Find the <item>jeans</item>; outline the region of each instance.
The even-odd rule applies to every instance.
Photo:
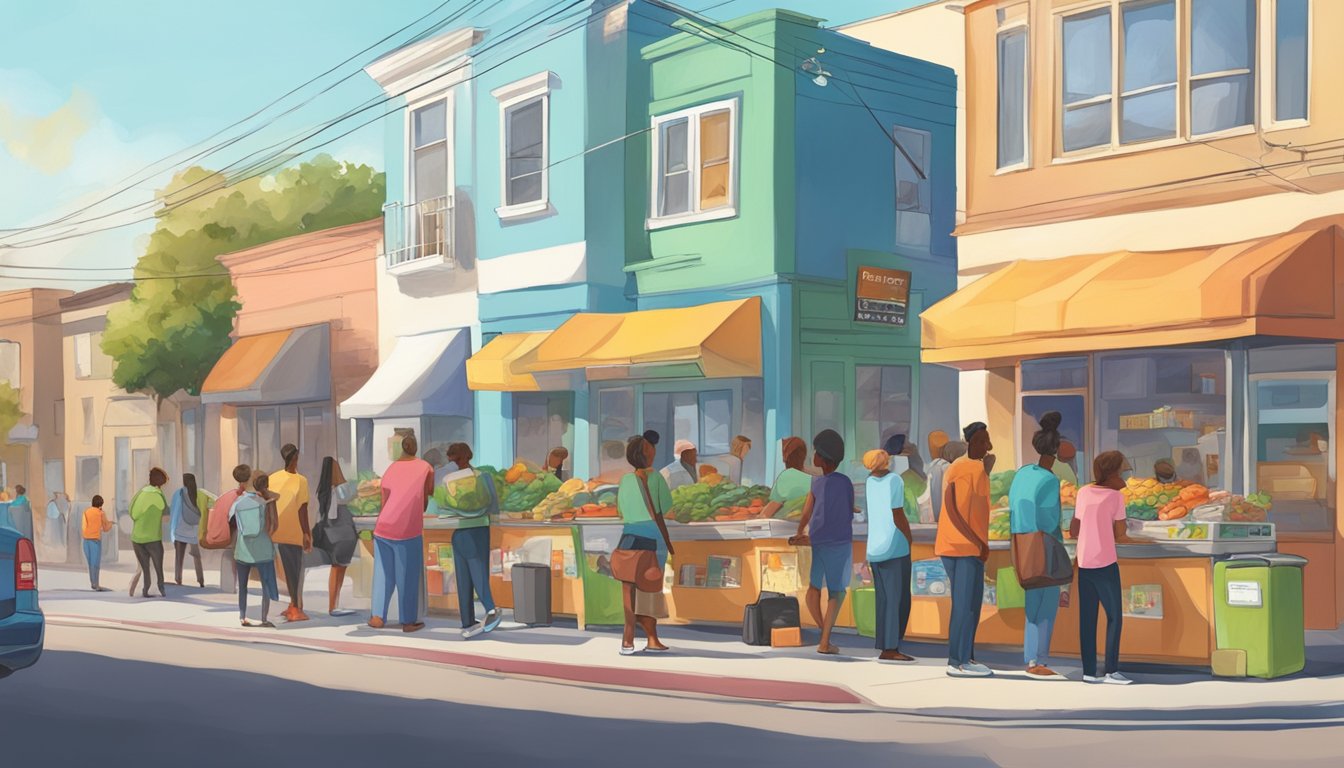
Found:
[[[97,589],[100,585],[99,576],[100,572],[101,556],[101,540],[97,539],[83,539],[83,551],[87,563],[91,587]]]
[[[236,566],[238,586],[238,602],[240,618],[245,620],[248,597],[248,583],[251,571],[254,567],[258,571],[261,583],[262,605],[261,620],[266,621],[272,599],[278,599],[278,588],[273,560],[257,563],[236,562]]]
[[[452,539],[455,574],[462,625],[464,629],[476,624],[474,595],[478,596],[487,613],[494,611],[495,607],[490,588],[489,575],[490,535],[488,526],[455,530]]]
[[[175,582],[181,583],[183,574],[185,557],[189,549],[195,563],[195,568],[198,584],[204,586],[204,579],[200,548],[198,544],[178,541],[174,543],[175,555]]]
[[[133,543],[133,549],[140,566],[144,581],[143,586],[143,595],[148,596],[152,580],[150,571],[151,563],[157,575],[159,587],[161,594],[165,591],[163,572],[164,549],[162,541],[143,543]]]
[[[1048,666],[1049,651],[1055,620],[1058,612],[1060,592],[1059,586],[1025,590],[1025,622],[1024,661],[1027,666],[1037,665]]]
[[[1078,568],[1079,599],[1080,651],[1085,676],[1096,677],[1097,631],[1098,606],[1105,611],[1107,626],[1104,675],[1118,672],[1118,658],[1123,618],[1119,564],[1114,564],[1096,569]]]
[[[911,608],[911,586],[912,558],[908,555],[880,562],[870,562],[874,582],[876,602],[876,648],[881,651],[899,649],[907,629]]]
[[[390,540],[375,536],[375,567],[372,589],[372,614],[386,622],[394,588],[397,592],[400,621],[404,625],[417,623],[424,553],[422,536],[404,540]]]
[[[985,564],[976,556],[943,556],[942,562],[951,583],[952,599],[949,635],[949,665],[959,667],[968,663],[974,658],[974,645],[983,601]]]

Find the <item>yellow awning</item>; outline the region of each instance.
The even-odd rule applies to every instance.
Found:
[[[482,349],[466,361],[467,382],[470,389],[486,391],[512,391],[533,392],[541,390],[535,379],[527,373],[515,373],[514,365],[520,357],[532,351],[547,338],[549,332],[509,333],[499,335],[486,344]]]
[[[1344,293],[1340,226],[1330,225],[1229,245],[1165,252],[1123,252],[1034,261],[1017,261],[982,278],[926,310],[921,316],[923,361],[971,369],[1000,365],[1026,358],[1093,351],[1213,342],[1258,335],[1344,340],[1344,319],[1335,308]]]
[[[328,325],[324,324],[241,337],[217,361],[201,387],[202,402],[228,404],[313,402],[330,399],[330,346]]]
[[[618,378],[664,366],[707,378],[750,377],[762,375],[761,302],[758,296],[745,299],[680,308],[646,310],[621,314],[579,313],[564,323],[518,362],[532,373],[586,369],[589,379]]]

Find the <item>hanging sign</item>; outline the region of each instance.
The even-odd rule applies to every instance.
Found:
[[[854,321],[904,327],[906,323],[910,287],[911,273],[903,270],[893,270],[862,266],[858,270]]]

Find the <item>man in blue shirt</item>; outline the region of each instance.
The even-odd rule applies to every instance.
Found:
[[[840,650],[830,643],[830,636],[844,600],[852,571],[853,547],[853,518],[857,511],[854,505],[854,490],[852,480],[837,471],[844,457],[845,447],[843,438],[836,431],[827,429],[819,433],[813,440],[814,455],[813,464],[822,470],[822,475],[814,479],[799,522],[798,535],[789,540],[791,544],[811,544],[812,560],[806,603],[813,620],[822,629],[818,652],[827,655],[836,655]],[[829,591],[829,600],[824,617],[821,608],[821,591],[823,587]]]
[[[1033,435],[1032,444],[1040,457],[1037,464],[1025,466],[1016,473],[1009,492],[1011,534],[1015,535],[1040,532],[1062,541],[1060,481],[1053,471],[1061,441],[1058,429],[1061,414],[1051,411],[1040,418],[1040,429]],[[1048,667],[1049,646],[1058,609],[1067,599],[1067,593],[1062,593],[1058,586],[1026,590],[1024,645],[1024,659],[1027,675],[1036,679],[1064,679]]]

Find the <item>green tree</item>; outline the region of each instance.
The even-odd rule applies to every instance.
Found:
[[[239,305],[235,288],[218,256],[287,237],[377,218],[385,198],[385,176],[370,167],[337,161],[325,154],[283,170],[273,176],[230,181],[226,176],[196,166],[177,174],[157,196],[162,205],[146,249],[134,269],[135,286],[129,299],[109,311],[101,349],[115,361],[113,380],[121,389],[150,393],[159,401],[181,390],[196,396],[208,373],[227,348]]]
[[[6,444],[11,431],[25,415],[21,409],[21,403],[20,392],[8,382],[0,382],[0,445]]]

